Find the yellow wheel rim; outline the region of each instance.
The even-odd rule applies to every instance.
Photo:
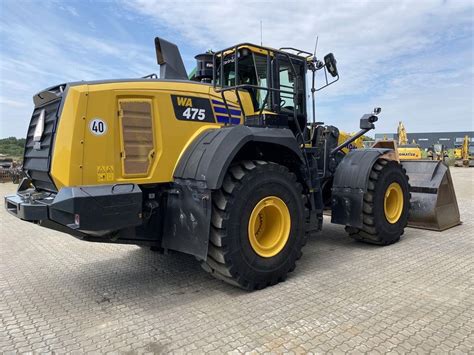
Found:
[[[384,202],[384,210],[385,216],[388,222],[392,224],[396,223],[399,219],[402,213],[403,209],[404,201],[403,192],[401,187],[398,183],[394,182],[394,183],[390,184],[387,189],[385,193]]]
[[[275,256],[283,249],[287,242],[289,237],[291,225],[291,218],[289,210],[284,201],[275,196],[268,196],[259,201],[252,211],[249,221],[248,228],[249,239],[251,246],[256,253],[261,256],[267,258]]]

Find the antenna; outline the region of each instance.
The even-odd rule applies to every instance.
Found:
[[[316,58],[316,54],[318,43],[319,36],[317,36],[316,39],[314,53],[313,57]]]
[[[261,46],[263,46],[263,29],[262,20],[260,20],[260,28],[261,42]]]

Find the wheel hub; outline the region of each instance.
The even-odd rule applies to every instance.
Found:
[[[289,210],[284,201],[275,196],[268,196],[259,201],[252,211],[249,221],[248,228],[249,241],[253,250],[259,255],[267,258],[275,256],[283,249],[287,242],[289,237],[291,225],[291,218]]]
[[[403,192],[401,187],[398,183],[394,182],[387,187],[384,198],[384,210],[385,216],[388,222],[392,224],[398,222],[403,210],[404,201]]]

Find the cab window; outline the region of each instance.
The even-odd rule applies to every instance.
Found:
[[[304,92],[305,89],[303,80],[304,74],[302,65],[294,62],[292,66],[287,59],[280,59],[279,64],[278,77],[279,81],[278,83],[280,91],[280,108],[284,111],[293,112],[296,107],[297,114],[303,114]],[[295,90],[299,90],[296,94],[296,102],[295,104],[294,94]],[[296,76],[294,75],[296,70]]]
[[[239,51],[238,66],[238,75],[236,81],[235,68],[235,54],[231,53],[225,56],[223,61],[224,65],[223,70],[223,78],[221,78],[221,69],[219,61],[217,64],[217,84],[222,87],[229,87],[239,85],[252,85],[266,88],[268,84],[267,71],[267,56],[254,53],[244,48],[245,49]],[[264,103],[267,91],[263,89],[252,88],[248,88],[244,90],[250,92],[254,106],[255,111],[259,111],[263,106],[267,108],[270,106]],[[270,100],[270,94],[267,99]]]

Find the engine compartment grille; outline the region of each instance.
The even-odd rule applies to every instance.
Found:
[[[30,122],[26,139],[24,155],[23,169],[31,179],[35,187],[39,190],[44,190],[56,192],[57,190],[50,176],[51,158],[52,149],[59,113],[59,109],[61,102],[61,97],[60,97],[35,108]],[[34,134],[41,112],[44,108],[45,112],[44,129],[40,142],[34,142]]]

